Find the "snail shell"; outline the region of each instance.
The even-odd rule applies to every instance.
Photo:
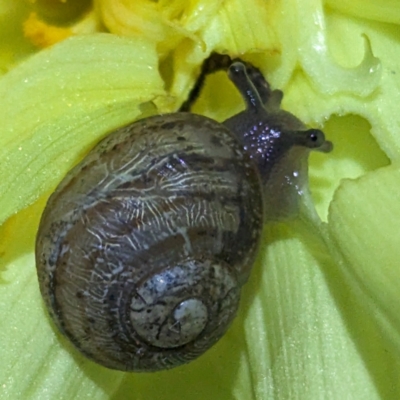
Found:
[[[152,371],[174,367],[197,357],[210,347],[225,333],[237,311],[241,287],[248,279],[256,254],[265,215],[265,176],[275,177],[271,164],[279,162],[295,144],[307,150],[312,146],[303,143],[307,134],[272,153],[270,165],[248,150],[251,143],[239,138],[229,119],[225,125],[205,117],[187,113],[174,113],[141,120],[115,131],[97,145],[80,164],[70,171],[49,199],[41,220],[36,243],[36,260],[40,289],[51,316],[58,327],[85,356],[109,368],[130,371]],[[247,83],[255,90],[247,75],[243,64],[237,63],[230,70],[231,78],[239,89]],[[239,121],[254,121],[254,114],[246,112]],[[318,148],[326,142],[318,136]],[[266,102],[259,98],[263,108]]]
[[[114,133],[94,148],[84,161],[71,171],[50,199],[42,218],[37,245],[39,279],[43,295],[54,319],[60,328],[85,355],[110,368],[130,370],[150,370],[166,368],[188,361],[202,353],[222,336],[236,313],[240,295],[240,286],[247,280],[253,261],[262,225],[262,202],[258,172],[227,128],[208,118],[187,113],[151,117],[133,124]]]

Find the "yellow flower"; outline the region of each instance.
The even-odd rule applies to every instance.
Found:
[[[398,309],[400,302],[399,234],[400,208],[400,112],[400,41],[399,37],[400,7],[395,0],[372,1],[316,0],[199,0],[195,1],[99,0],[92,2],[45,0],[22,4],[0,0],[0,177],[0,398],[5,399],[258,399],[400,399],[400,319]],[[250,281],[244,288],[240,312],[231,329],[217,345],[195,362],[171,371],[149,374],[129,374],[107,370],[81,357],[54,329],[41,302],[34,264],[34,243],[38,222],[47,197],[70,168],[79,161],[98,140],[117,127],[149,114],[175,110],[193,85],[201,63],[213,51],[239,56],[259,66],[273,86],[285,92],[284,107],[312,126],[322,127],[335,146],[334,153],[312,155],[309,184],[321,222],[314,212],[311,200],[306,196],[303,216],[299,220],[266,227],[264,245]],[[220,121],[238,111],[243,105],[223,73],[210,77],[195,110]],[[46,47],[33,56],[35,46]]]

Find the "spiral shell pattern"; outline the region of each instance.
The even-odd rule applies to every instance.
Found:
[[[227,128],[208,118],[186,113],[179,113],[147,118],[115,131],[96,146],[66,177],[49,200],[42,218],[36,244],[36,260],[41,291],[55,323],[77,348],[89,358],[109,368],[131,371],[151,371],[174,367],[197,357],[214,344],[226,331],[237,311],[241,287],[247,280],[255,257],[263,221],[261,180],[255,167]]]

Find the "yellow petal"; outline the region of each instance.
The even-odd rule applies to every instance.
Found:
[[[400,195],[398,188],[400,180],[400,167],[397,163],[370,173],[357,180],[344,181],[336,194],[331,206],[329,218],[330,231],[335,243],[341,251],[349,269],[346,272],[349,280],[359,291],[364,305],[379,322],[382,330],[397,353],[400,354],[400,320],[398,309],[400,288],[399,247]]]
[[[284,90],[285,94],[284,105],[307,123],[323,125],[328,117],[335,113],[341,116],[345,114],[356,114],[365,118],[371,124],[371,132],[380,147],[391,160],[398,160],[400,156],[400,137],[397,133],[400,122],[400,114],[397,106],[400,102],[400,82],[398,65],[400,65],[400,40],[397,33],[399,28],[395,25],[391,25],[353,18],[333,11],[325,15],[327,22],[329,49],[339,63],[347,67],[353,67],[360,63],[363,56],[364,46],[363,33],[369,38],[374,56],[378,58],[382,66],[382,73],[375,90],[368,96],[361,95],[362,87],[370,85],[369,75],[360,76],[356,83],[361,87],[352,93],[341,92],[342,81],[327,71],[325,79],[331,85],[335,86],[335,95],[329,96],[321,93],[305,73],[300,71],[294,74],[288,86]]]
[[[2,134],[0,138],[0,173],[3,178],[0,182],[0,222],[31,203],[42,194],[55,187],[64,175],[93,144],[110,131],[137,118],[143,111],[142,104],[163,95],[163,83],[158,73],[156,56],[153,46],[146,42],[121,38],[111,35],[100,34],[72,38],[38,54],[5,76],[0,82]]]
[[[370,19],[376,21],[398,24],[400,23],[400,3],[396,0],[383,0],[378,2],[374,0],[355,0],[351,1],[341,0],[325,0],[325,3],[331,7],[340,11],[345,14],[354,15],[352,16]]]
[[[333,273],[335,266],[318,234],[297,223],[271,226],[265,233],[266,248],[261,258],[262,264],[257,266],[249,284],[245,289],[246,293],[252,292],[253,296],[245,299],[248,312],[245,322],[245,332],[254,398],[294,399],[349,398],[357,398],[379,399],[379,394],[358,351],[357,343],[351,338],[338,301],[341,297],[340,282]]]

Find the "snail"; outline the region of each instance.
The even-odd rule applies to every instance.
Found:
[[[188,112],[179,112],[145,118],[118,129],[97,144],[83,160],[70,171],[48,200],[40,222],[36,243],[36,263],[40,289],[50,315],[58,328],[83,355],[108,368],[126,371],[155,371],[176,367],[200,356],[223,336],[236,314],[242,287],[248,279],[258,248],[264,222],[276,218],[283,218],[293,213],[297,204],[292,192],[305,181],[307,156],[311,149],[327,152],[333,147],[319,130],[306,128],[294,115],[280,109],[282,91],[271,90],[260,72],[249,64],[237,61],[228,66],[228,75],[245,101],[246,109],[222,123]]]

